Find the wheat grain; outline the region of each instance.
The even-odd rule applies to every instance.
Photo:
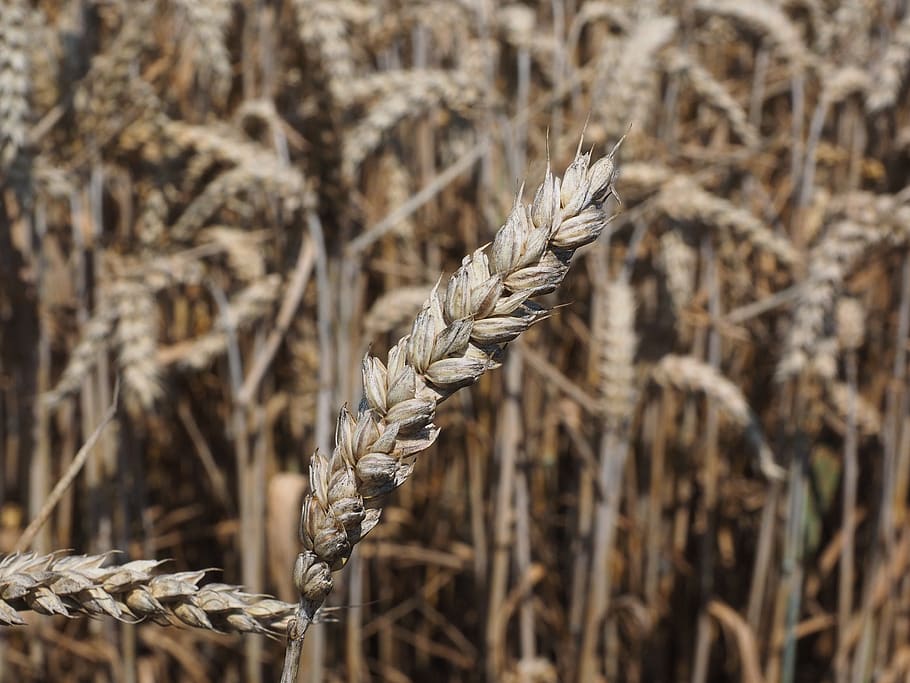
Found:
[[[147,620],[163,625],[180,625],[212,631],[242,633],[257,633],[276,636],[284,633],[296,606],[267,596],[246,593],[240,587],[221,583],[198,584],[211,569],[165,574],[155,572],[166,561],[156,560],[134,560],[121,565],[104,566],[114,553],[95,555],[71,555],[64,551],[40,556],[31,552],[10,554],[0,559],[0,626],[18,626],[27,623],[19,613],[30,610],[44,615],[83,616],[109,616],[126,623],[136,623]]]

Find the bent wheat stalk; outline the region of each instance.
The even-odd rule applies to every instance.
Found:
[[[364,395],[356,416],[343,407],[336,424],[336,446],[331,454],[315,452],[310,463],[310,492],[303,505],[300,533],[304,551],[299,554],[292,574],[300,595],[300,604],[288,628],[288,641],[282,683],[296,681],[301,646],[310,622],[333,588],[332,572],[343,568],[355,546],[380,520],[381,498],[405,482],[412,472],[418,454],[434,443],[439,431],[433,423],[436,405],[462,387],[472,384],[488,369],[498,366],[504,346],[549,313],[547,308],[531,300],[556,289],[564,278],[575,250],[597,239],[610,218],[603,205],[614,190],[616,167],[613,159],[617,148],[591,165],[590,153],[577,152],[562,181],[548,170],[530,205],[523,204],[520,196],[504,225],[498,231],[488,251],[483,248],[466,257],[443,291],[437,283],[414,321],[410,332],[389,351],[386,362],[368,354],[362,364]]]

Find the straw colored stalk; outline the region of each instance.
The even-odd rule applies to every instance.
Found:
[[[411,332],[390,349],[385,363],[368,353],[361,366],[365,396],[356,415],[343,407],[336,424],[336,444],[332,454],[314,453],[310,466],[310,493],[304,503],[299,533],[305,550],[297,557],[293,577],[301,597],[296,623],[291,625],[283,682],[295,681],[301,645],[309,622],[333,588],[332,572],[343,568],[355,546],[379,521],[382,497],[404,483],[411,474],[418,454],[434,442],[440,430],[432,423],[437,405],[463,386],[472,385],[486,370],[498,366],[503,346],[548,314],[548,309],[531,299],[555,290],[566,274],[573,252],[596,239],[610,219],[603,203],[614,192],[615,150],[591,165],[590,154],[577,153],[561,182],[548,170],[530,205],[518,201],[487,252],[483,248],[466,257],[443,291],[437,284],[414,321]]]
[[[161,574],[155,571],[166,561],[158,560],[135,560],[122,565],[104,566],[113,554],[69,555],[64,550],[48,554],[14,553],[0,559],[0,626],[26,625],[22,612],[31,611],[46,615],[81,616],[109,616],[127,624],[148,620],[163,625],[182,625],[211,631],[276,635],[284,633],[296,606],[267,596],[246,593],[240,587],[221,583],[198,584],[209,570]]]

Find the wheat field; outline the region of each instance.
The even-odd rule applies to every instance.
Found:
[[[363,682],[367,681],[881,683],[910,680],[910,190],[910,4],[903,0],[527,0],[0,0],[0,682]]]

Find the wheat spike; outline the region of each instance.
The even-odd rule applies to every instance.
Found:
[[[136,623],[148,620],[163,625],[180,625],[220,632],[257,633],[275,636],[284,633],[296,606],[267,596],[246,593],[240,587],[221,583],[197,584],[210,570],[162,574],[155,572],[165,561],[158,560],[135,560],[122,565],[104,566],[113,554],[71,555],[63,551],[40,556],[31,552],[10,554],[0,559],[0,626],[14,626],[26,624],[20,613],[29,610],[45,615],[82,616],[109,616],[126,623]]]
[[[231,269],[241,282],[252,282],[260,279],[265,275],[266,267],[265,259],[257,240],[251,233],[239,229],[222,226],[213,226],[201,231],[199,238],[204,243],[209,242],[219,245],[224,249]]]
[[[66,397],[80,388],[84,380],[95,366],[99,352],[107,347],[108,338],[116,323],[116,310],[103,298],[99,303],[96,313],[85,324],[81,338],[72,352],[62,375],[52,390],[44,395],[43,400],[50,406],[55,406]]]
[[[7,0],[0,8],[0,168],[8,166],[16,156],[26,139],[29,110],[28,94],[30,81],[28,52],[29,42],[27,29],[28,11],[23,0]]]
[[[597,342],[600,348],[600,392],[602,412],[610,425],[615,429],[629,422],[634,412],[637,396],[635,356],[637,348],[637,337],[635,331],[635,294],[633,288],[623,278],[607,284],[604,300],[605,309],[601,329],[597,331]]]
[[[133,280],[121,280],[112,287],[111,298],[117,320],[114,336],[119,369],[123,378],[126,399],[136,402],[138,408],[150,408],[161,395],[160,369],[156,361],[157,337],[157,310],[152,291],[144,283]]]
[[[141,116],[161,109],[154,90],[137,75],[138,66],[153,37],[148,27],[154,13],[154,3],[142,0],[131,4],[129,11],[124,14],[122,26],[117,36],[105,52],[93,58],[91,68],[76,91],[74,102],[79,128],[82,135],[98,144],[103,144]]]
[[[636,24],[634,29],[624,40],[618,54],[618,62],[609,67],[609,76],[603,91],[609,94],[609,105],[603,113],[605,128],[608,136],[617,137],[626,133],[631,121],[636,123],[638,133],[647,127],[656,94],[657,71],[655,67],[655,55],[672,40],[677,30],[677,22],[673,17],[659,16],[642,20]]]
[[[225,41],[225,34],[231,19],[233,0],[172,0],[178,12],[176,24],[178,36],[186,37],[175,41],[182,49],[190,51],[190,57],[203,89],[212,93],[216,102],[223,102],[230,89],[232,75],[230,57]]]
[[[609,220],[603,204],[614,188],[615,168],[613,153],[590,165],[590,154],[578,153],[561,182],[548,171],[530,206],[517,201],[506,222],[497,233],[488,253],[481,249],[466,257],[443,291],[438,284],[414,321],[411,332],[390,350],[386,362],[367,354],[362,369],[365,396],[356,416],[344,408],[337,419],[335,448],[332,454],[314,453],[310,466],[310,493],[304,503],[300,529],[304,550],[297,558],[293,580],[301,594],[300,620],[292,630],[292,643],[300,641],[307,621],[333,588],[332,572],[343,567],[355,545],[379,522],[380,498],[408,479],[419,453],[435,441],[439,429],[432,423],[437,405],[461,387],[473,383],[488,369],[496,366],[504,345],[546,315],[548,310],[530,299],[554,290],[563,279],[574,251],[597,238]]]
[[[854,404],[856,425],[862,434],[868,436],[875,436],[881,434],[882,420],[880,410],[865,397],[857,393]],[[845,420],[850,411],[851,401],[849,384],[834,381],[827,384],[826,389],[826,394],[830,404],[830,408],[840,420]]]
[[[221,312],[213,330],[192,340],[177,345],[173,348],[166,350],[162,349],[158,355],[158,362],[164,365],[175,363],[178,367],[197,370],[206,367],[216,358],[223,354],[227,348],[230,340],[229,329],[242,329],[264,316],[272,307],[279,298],[281,291],[281,275],[271,274],[249,285],[234,296],[229,303],[227,310]]]
[[[364,319],[364,330],[368,339],[374,339],[379,335],[398,330],[412,321],[421,308],[432,288],[431,286],[410,286],[394,289],[380,296],[371,307]]]
[[[677,315],[689,304],[695,290],[695,280],[697,272],[698,256],[696,250],[687,244],[678,231],[671,230],[664,233],[660,239],[660,254],[659,261],[666,277],[666,282],[673,308]]]
[[[358,2],[321,2],[317,0],[293,0],[301,43],[314,51],[327,75],[332,96],[339,102],[344,102],[347,85],[355,77],[355,63],[349,30],[351,19],[370,15],[358,10],[364,7]]]
[[[835,315],[838,345],[842,350],[858,350],[863,344],[865,337],[865,310],[860,301],[850,297],[842,297],[837,303]]]
[[[746,112],[721,83],[706,69],[686,53],[679,50],[673,50],[668,55],[667,60],[671,70],[679,71],[683,73],[699,98],[725,115],[733,132],[739,137],[746,146],[753,147],[757,145],[759,141],[758,131],[748,120]]]
[[[777,377],[782,380],[793,377],[811,366],[816,373],[830,379],[836,369],[835,355],[837,347],[836,340],[831,337],[833,311],[839,294],[850,272],[865,254],[882,245],[903,246],[910,240],[910,207],[897,204],[892,197],[853,192],[842,198],[843,214],[837,218],[809,255],[808,273],[801,288],[793,319],[777,369]]]
[[[800,69],[810,66],[814,63],[813,57],[806,46],[798,29],[780,8],[771,3],[759,2],[740,2],[736,0],[698,0],[695,5],[695,10],[703,14],[721,16],[757,34],[776,47],[779,51],[795,68]]]
[[[871,87],[866,98],[866,105],[869,112],[874,114],[892,108],[896,105],[900,89],[906,77],[906,73],[910,67],[910,13],[908,13],[898,26],[875,72]]]
[[[702,188],[688,176],[678,175],[665,185],[656,199],[656,207],[673,220],[701,223],[728,231],[735,238],[749,241],[758,249],[772,253],[785,265],[791,266],[800,261],[799,253],[787,238],[770,230],[763,222],[748,211],[738,207],[731,202],[710,193]]]
[[[701,392],[716,400],[721,409],[741,428],[757,450],[761,472],[770,479],[782,479],[785,473],[781,467],[775,463],[773,454],[764,437],[760,426],[741,390],[712,366],[693,357],[670,354],[662,357],[651,373],[653,380],[662,387],[672,387],[685,392]]]
[[[478,44],[468,48],[469,57],[460,68],[449,70],[412,70],[368,77],[364,83],[354,82],[350,87],[358,99],[374,99],[366,116],[349,131],[343,143],[343,173],[349,179],[353,179],[363,161],[380,146],[384,135],[406,117],[419,116],[436,107],[443,106],[448,109],[468,113],[481,102],[482,91],[479,86],[482,61],[481,49]]]

